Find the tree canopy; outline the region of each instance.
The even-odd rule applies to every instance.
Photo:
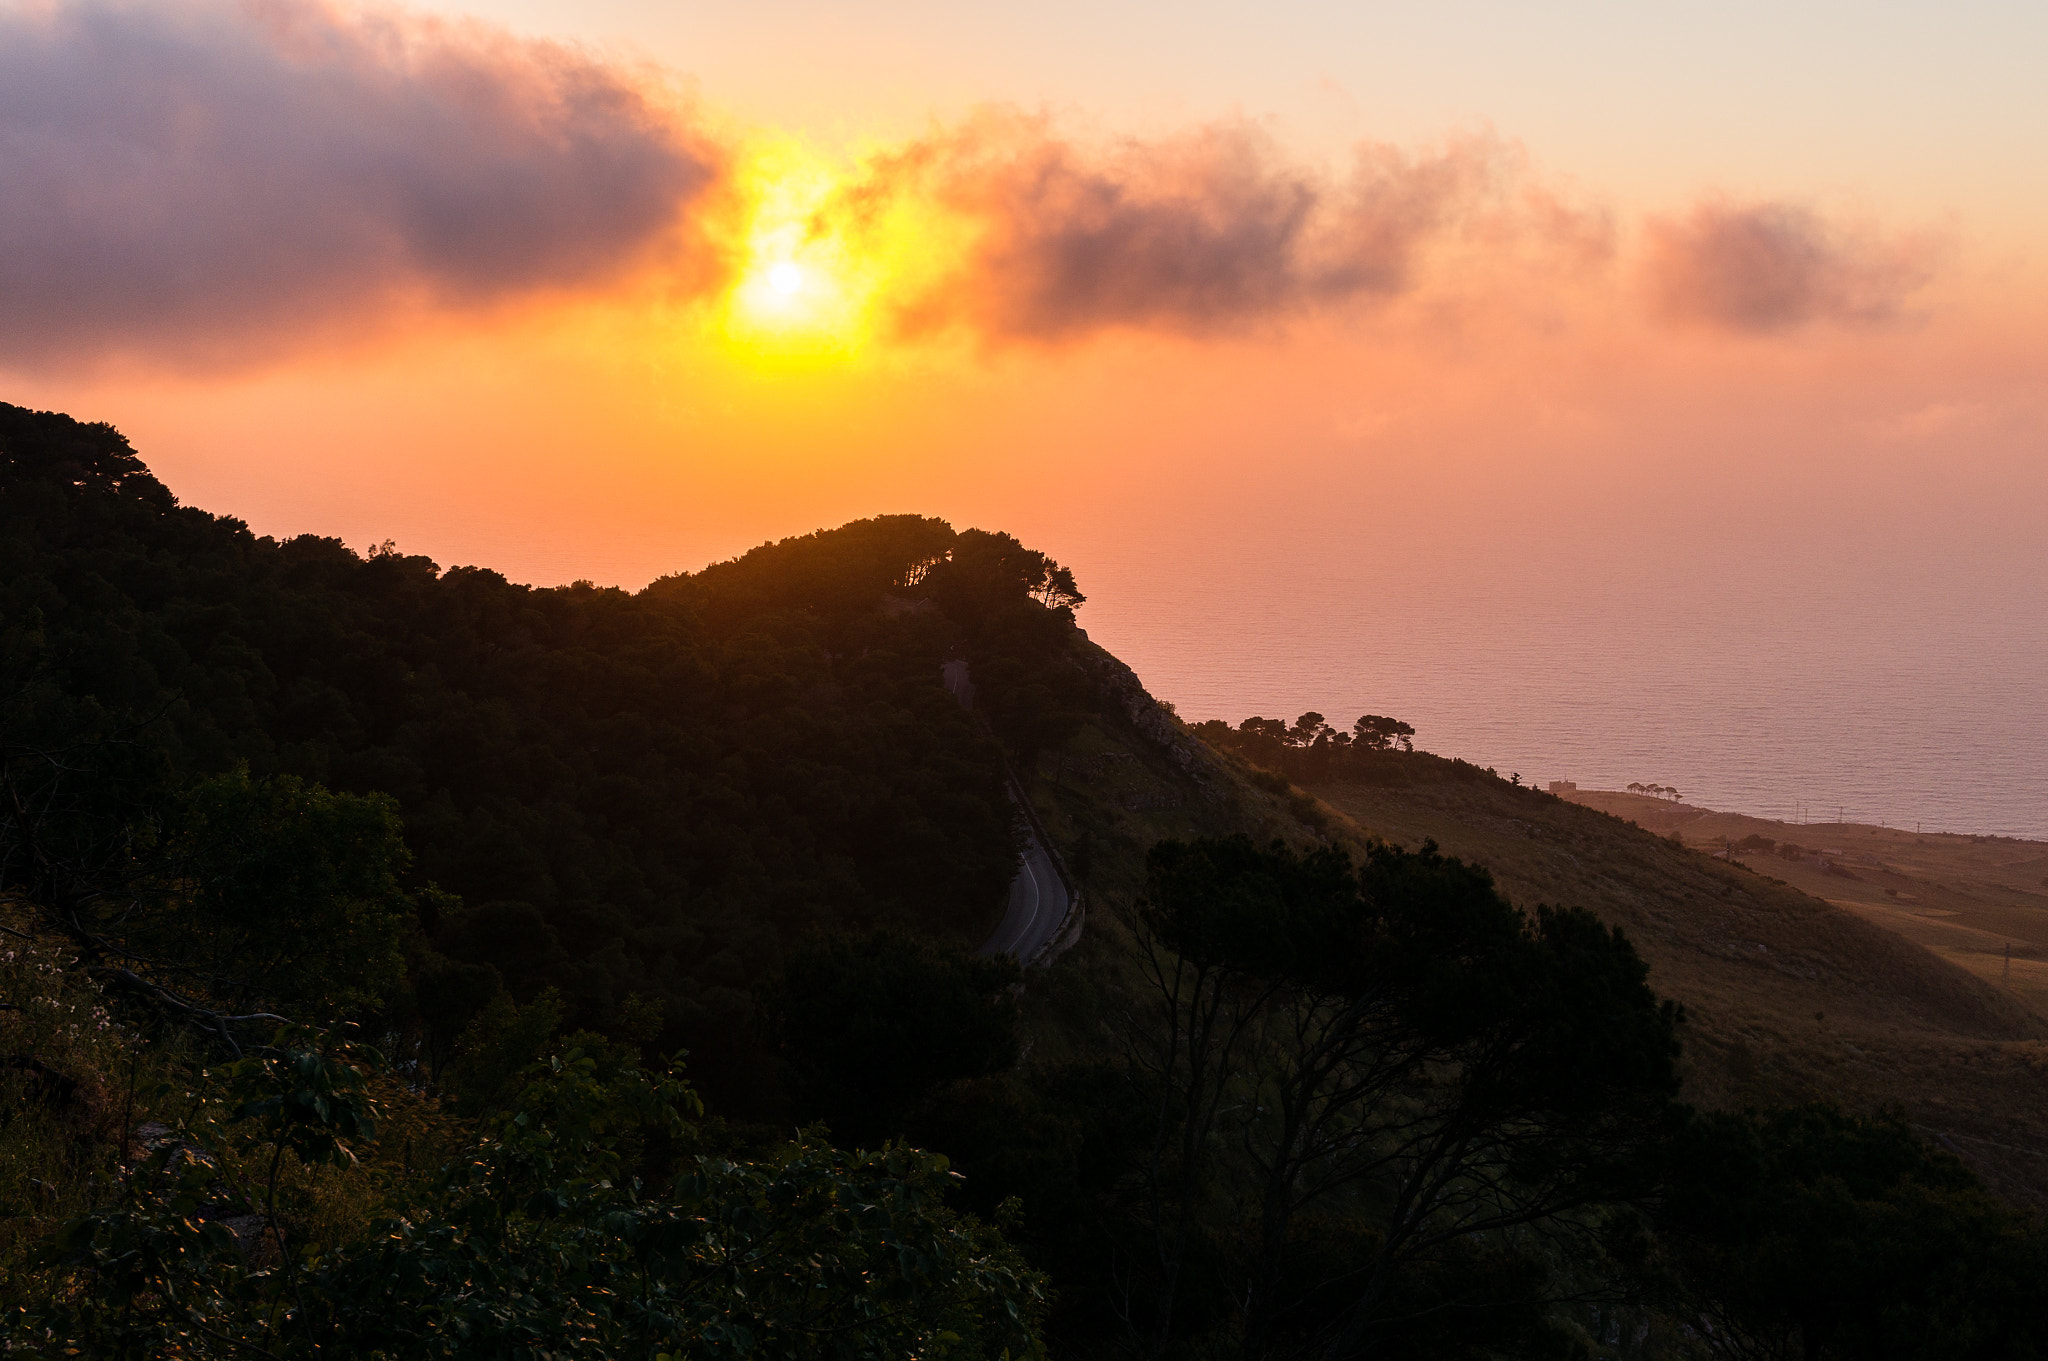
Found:
[[[1195,724],[1198,736],[1257,765],[1241,789],[1206,766],[1201,836],[1120,841],[1143,890],[1128,900],[1087,883],[1095,928],[1052,973],[968,953],[998,914],[1019,843],[1006,773],[1096,722],[1087,741],[1172,727],[1077,649],[1072,573],[1008,535],[891,515],[779,542],[639,591],[519,587],[492,572],[308,537],[278,542],[175,502],[112,429],[0,405],[0,1308],[15,1353],[120,1357],[1031,1357],[1073,1357],[1693,1361],[1706,1356],[1859,1360],[2038,1357],[2048,1236],[1894,1116],[1817,1107],[1698,1114],[1677,1103],[1679,1011],[1658,997],[1628,937],[1578,908],[1509,903],[1484,867],[1295,819],[1284,842],[1233,834],[1286,778],[1398,779],[1423,766],[1410,725],[1383,715]],[[1124,811],[1078,796],[1060,810],[1083,838],[1117,827]],[[974,714],[941,683],[951,662],[971,667]]]
[[[1638,1150],[1655,1143],[1676,1095],[1676,1009],[1648,989],[1646,968],[1625,937],[1579,910],[1520,912],[1498,896],[1486,871],[1440,854],[1375,844],[1362,865],[1335,847],[1303,853],[1238,838],[1162,843],[1151,852],[1146,896],[1135,917],[1147,998],[1131,1051],[1158,1103],[1154,1148],[1145,1172],[1150,1290],[1139,1306],[1150,1354],[1163,1354],[1186,1324],[1177,1319],[1195,1253],[1200,1204],[1228,1185],[1244,1217],[1222,1261],[1205,1262],[1205,1273],[1227,1272],[1239,1354],[1355,1356],[1400,1327],[1394,1299],[1427,1279],[1426,1268],[1475,1245],[1648,1187]],[[1501,1307],[1482,1295],[1462,1307]]]
[[[1379,753],[1412,751],[1415,729],[1408,723],[1385,716],[1368,714],[1357,719],[1349,732],[1334,728],[1320,712],[1308,711],[1292,722],[1253,715],[1234,727],[1222,720],[1207,720],[1191,725],[1191,730],[1210,745],[1295,780],[1338,779],[1362,772],[1380,770]]]
[[[1023,749],[1057,736],[1084,695],[1063,656],[1080,593],[1066,569],[1006,536],[891,515],[772,544],[642,590],[522,587],[485,568],[448,568],[385,546],[361,555],[334,539],[256,537],[239,521],[180,506],[113,428],[0,405],[0,705],[6,705],[5,778],[100,831],[114,825],[161,883],[176,870],[144,843],[176,830],[183,853],[200,854],[209,801],[328,801],[326,836],[343,837],[343,815],[402,821],[410,855],[373,857],[417,907],[425,935],[413,974],[461,982],[420,996],[414,1014],[441,1044],[500,983],[520,1000],[555,986],[577,1022],[602,1025],[636,996],[665,1005],[665,1044],[691,1046],[706,1085],[736,1099],[752,1080],[750,990],[810,930],[893,925],[973,943],[997,917],[1020,841],[998,744],[941,687],[942,661],[967,656],[996,733]],[[211,903],[218,948],[258,949],[245,894],[297,888],[247,878]],[[72,847],[45,871],[105,879],[111,846]],[[366,888],[330,900],[360,917],[395,899]],[[53,815],[33,831],[52,852],[65,833]],[[0,867],[16,884],[40,875],[18,857]],[[284,910],[299,942],[321,937]],[[286,854],[248,872],[280,875]]]

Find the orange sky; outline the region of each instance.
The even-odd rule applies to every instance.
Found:
[[[1904,150],[1892,176],[1861,147],[1806,193],[1766,129],[1692,145],[1694,162],[1603,185],[1589,171],[1630,163],[1590,114],[1544,118],[1560,146],[1527,141],[1506,115],[1537,106],[1527,81],[1504,83],[1500,116],[1421,129],[1417,108],[1370,127],[1358,102],[1303,135],[1208,90],[1176,112],[1162,95],[1124,124],[1107,81],[1051,91],[1100,103],[1046,112],[1025,60],[975,108],[948,86],[917,120],[875,88],[846,94],[877,126],[824,128],[815,93],[789,96],[790,124],[776,127],[760,58],[700,74],[660,46],[553,48],[495,26],[285,4],[110,8],[66,3],[0,11],[0,168],[48,191],[0,208],[0,396],[117,423],[183,498],[274,533],[315,532],[496,566],[519,579],[638,583],[775,537],[882,511],[914,510],[1011,530],[1079,567],[1099,621],[1120,619],[1104,588],[1142,596],[1204,556],[1228,552],[1242,574],[1315,570],[1305,540],[1458,578],[1567,552],[1605,563],[1751,558],[1805,571],[1881,550],[1928,561],[1974,555],[2040,578],[2048,285],[2029,253],[2026,195],[1986,174],[1944,184]],[[65,71],[137,91],[89,106],[61,92]],[[1987,98],[1975,116],[2010,142],[2012,109]],[[523,32],[564,31],[536,11],[504,8]],[[641,11],[603,8],[614,30]]]

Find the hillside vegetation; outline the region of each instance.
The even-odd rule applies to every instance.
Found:
[[[255,537],[241,522],[179,505],[112,429],[0,405],[0,699],[7,727],[6,772],[31,805],[99,769],[110,815],[147,822],[191,779],[285,777],[393,801],[406,844],[401,878],[426,931],[412,949],[411,1025],[430,1063],[499,994],[524,1004],[552,986],[574,1024],[601,1025],[656,1007],[661,1045],[691,1047],[700,1079],[723,1098],[758,1102],[750,988],[803,933],[823,926],[896,925],[974,944],[999,910],[1018,842],[998,745],[949,698],[938,678],[944,657],[969,657],[997,732],[1027,750],[1065,720],[1062,696],[1045,681],[1078,600],[1063,569],[1008,539],[913,516],[887,517],[775,545],[641,590],[519,587],[487,568],[441,568],[387,546],[360,555],[333,539]],[[84,871],[101,851],[79,844],[44,869]],[[45,843],[66,833],[54,815],[39,830]],[[79,759],[54,767],[37,756],[61,750]]]
[[[1073,576],[1007,535],[896,515],[788,540],[636,592],[518,587],[489,572],[306,537],[278,542],[176,502],[111,428],[0,407],[0,1320],[11,1355],[146,1358],[934,1357],[1373,1358],[2040,1357],[2048,1236],[1920,1128],[2025,1189],[1983,1150],[2032,1136],[1948,1069],[2032,1052],[2040,1025],[2025,1006],[1849,914],[1620,822],[1410,750],[1407,724],[1370,714],[1341,742],[1320,722],[1190,731],[1076,626]],[[1012,789],[1028,799],[1088,913],[1078,944],[1043,971],[969,952],[995,922],[1023,835]],[[953,660],[970,665],[972,715],[943,688]],[[1909,1114],[1880,1110],[1879,1060]]]
[[[1730,1108],[1826,1098],[1866,1111],[1894,1105],[2010,1193],[2038,1202],[2048,1194],[2048,1023],[2022,996],[1942,959],[1895,929],[1814,894],[1840,898],[1857,884],[1819,869],[1759,855],[1746,864],[1712,858],[1725,837],[1758,834],[1748,823],[1627,794],[1606,796],[1627,818],[1519,785],[1469,765],[1422,753],[1376,752],[1353,761],[1342,777],[1309,781],[1306,789],[1355,824],[1355,834],[1415,845],[1428,841],[1489,867],[1509,899],[1525,905],[1573,902],[1626,929],[1649,963],[1654,986],[1686,1006],[1685,1092],[1702,1105]],[[2008,855],[2026,876],[2033,862],[2022,845]],[[1854,841],[1827,830],[1828,845]],[[1804,869],[1799,888],[1783,881]],[[1672,839],[1681,826],[1691,846]],[[1941,889],[1920,888],[1934,902]]]
[[[2048,843],[2009,837],[1931,832],[1853,823],[1786,823],[1616,792],[1574,791],[1564,795],[1716,856],[1728,857],[1907,937],[2048,1014]]]

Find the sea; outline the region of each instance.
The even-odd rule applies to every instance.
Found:
[[[1182,543],[1169,533],[1097,541],[1083,550],[1083,625],[1186,719],[1323,716],[1339,728],[1370,711],[1413,723],[1418,747],[1538,784],[1570,779],[1582,788],[1619,789],[1632,782],[1675,787],[1688,804],[1799,823],[1849,822],[2048,840],[2048,575],[2036,553],[1800,555],[1737,544],[1664,556],[1634,548],[1610,553],[1542,543],[1448,554],[1408,539],[1381,551],[1311,535],[1293,543],[1264,525]]]

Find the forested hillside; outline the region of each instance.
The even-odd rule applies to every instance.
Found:
[[[662,1043],[692,1047],[700,1076],[722,1091],[746,1081],[751,987],[807,929],[894,924],[973,944],[998,913],[1018,841],[997,746],[941,688],[941,661],[966,656],[997,729],[1026,747],[1062,712],[1057,661],[1079,598],[1065,572],[1010,539],[911,516],[881,518],[763,548],[699,573],[667,577],[643,591],[521,587],[484,568],[449,568],[386,546],[360,555],[333,539],[259,539],[240,522],[178,505],[112,428],[0,407],[0,703],[6,703],[8,779],[30,793],[65,780],[35,762],[38,752],[123,764],[122,797],[141,815],[186,781],[243,770],[256,781],[279,775],[394,800],[410,861],[396,871],[425,925],[410,972],[419,1027],[429,1048],[444,1047],[500,987],[520,1002],[553,985],[576,1023],[608,1024],[632,998],[662,1008]],[[85,873],[84,848],[39,873]]]
[[[112,428],[0,406],[0,1324],[10,1355],[137,1358],[926,1358],[1571,1359],[2041,1357],[2048,1235],[1894,1110],[1837,1107],[1781,1082],[1739,1088],[1774,1108],[1693,1110],[1683,1085],[1734,1052],[1724,1011],[1696,1029],[1668,994],[1702,908],[1687,852],[1578,808],[1571,841],[1524,854],[1517,801],[1555,800],[1411,750],[1413,731],[1393,718],[1185,727],[1073,624],[1082,595],[1068,571],[1008,536],[897,515],[784,541],[638,591],[517,586],[492,572],[307,537],[279,542],[175,501]],[[969,953],[997,918],[1021,841],[1014,786],[1079,884],[1088,922],[1079,945],[1043,971]],[[2019,1023],[1980,991],[1933,988],[1910,1000],[1955,1003],[1992,1031]],[[973,714],[941,684],[951,659],[971,666]],[[1752,894],[1800,930],[1799,903]],[[1649,867],[1616,900],[1612,866]]]

